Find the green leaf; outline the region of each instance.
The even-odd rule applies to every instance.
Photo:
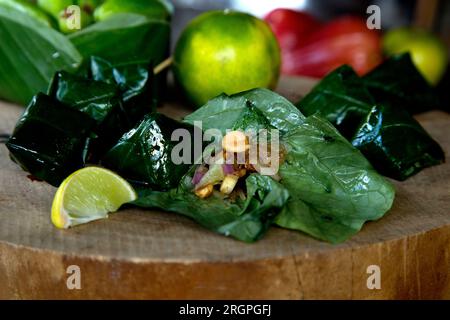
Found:
[[[281,184],[268,177],[255,174],[249,176],[246,180],[247,198],[243,200],[237,199],[233,201],[226,199],[217,192],[207,199],[200,199],[193,193],[192,176],[188,174],[181,181],[179,187],[166,192],[148,191],[132,204],[142,207],[161,209],[182,214],[194,220],[203,226],[215,232],[247,242],[252,242],[262,237],[272,222],[275,214],[283,207],[289,197],[288,193]]]
[[[10,8],[25,14],[29,16],[30,18],[35,19],[39,21],[49,27],[53,27],[55,25],[55,21],[44,11],[40,8],[27,0],[0,0],[0,7],[5,7]]]
[[[118,86],[100,81],[96,81],[70,74],[66,72],[57,72],[54,77],[52,82],[49,87],[48,93],[50,96],[63,103],[87,114],[100,124],[104,121],[114,108],[119,108],[118,105],[120,103]]]
[[[385,175],[393,178],[402,181],[422,170],[424,168],[443,163],[445,158],[444,152],[437,142],[433,140],[414,118],[410,117],[407,111],[402,108],[389,107],[386,105],[376,105],[366,117],[361,124],[352,140],[352,144],[363,152],[372,162],[374,167]]]
[[[151,19],[138,14],[118,14],[106,20],[92,25],[80,31],[70,35],[69,38],[85,59],[95,56],[100,57],[109,61],[114,64],[124,62],[131,60],[140,60],[151,61],[156,65],[165,59],[168,55],[168,51],[170,32],[170,26],[168,22],[163,20]]]
[[[338,129],[340,133],[352,142],[354,146],[358,147],[378,171],[384,175],[399,180],[404,180],[429,166],[440,163],[445,159],[440,147],[406,111],[397,99],[387,100],[381,99],[383,103],[378,102],[367,89],[363,80],[348,66],[344,66],[335,70],[327,76],[306,96],[297,105],[302,112],[308,116],[316,114],[326,118]]]
[[[223,94],[209,101],[202,107],[184,118],[185,122],[192,124],[196,121],[202,121],[202,130],[213,129],[221,130],[224,134],[227,129],[232,129],[247,111],[249,102],[263,114],[271,126],[278,129],[283,133],[295,128],[304,121],[304,117],[288,100],[277,94],[267,89],[259,89],[261,88],[247,91],[230,96]]]
[[[134,126],[127,113],[123,108],[118,86],[114,84],[109,84],[105,82],[88,79],[64,72],[57,72],[49,88],[48,94],[53,98],[69,106],[86,114],[96,121],[97,125],[94,129],[96,137],[90,145],[89,158],[89,162],[97,162],[117,141],[123,134]]]
[[[82,57],[72,44],[65,36],[25,14],[16,10],[0,6],[0,98],[21,104],[27,104],[37,92],[45,91],[54,73],[59,70],[73,71],[77,69],[82,61]]]
[[[291,198],[288,204],[276,219],[276,223],[283,227],[302,231],[320,239],[336,243],[341,242],[358,232],[366,221],[379,219],[390,209],[394,198],[394,190],[390,183],[376,172],[362,154],[343,138],[329,122],[317,116],[309,116],[303,124],[283,137],[283,142],[287,150],[286,160],[280,167],[281,184],[289,191]]]
[[[246,103],[246,108],[240,114],[239,120],[238,118],[231,129],[238,130],[258,132],[263,129],[268,129],[273,128],[269,121],[265,116],[262,111],[255,107],[254,103],[248,100]]]
[[[362,119],[371,109],[375,102],[367,89],[363,85],[361,80],[350,66],[345,65],[332,72],[319,82],[297,105],[301,112],[308,116],[314,114],[318,114],[332,123],[339,131],[342,135],[348,139],[352,138]]]
[[[122,136],[115,146],[108,152],[102,162],[107,167],[117,172],[125,178],[135,182],[148,185],[152,188],[158,190],[166,190],[175,186],[179,183],[180,179],[189,169],[193,162],[193,145],[189,143],[190,162],[186,164],[174,164],[172,157],[172,149],[180,142],[172,140],[172,133],[177,129],[185,129],[188,134],[191,142],[193,142],[193,127],[189,125],[178,122],[158,113],[153,113],[146,116],[137,127]]]
[[[91,131],[94,126],[94,121],[87,115],[70,107],[64,105],[41,93],[35,96],[18,122],[12,135],[6,145],[10,151],[12,159],[38,179],[44,180],[57,187],[70,173],[84,166],[87,147]]]
[[[378,103],[389,103],[402,106],[410,113],[417,113],[441,108],[437,94],[413,64],[409,53],[396,56],[390,58],[362,78],[365,84],[370,91]]]
[[[153,65],[147,61],[137,60],[130,60],[126,62],[113,64],[99,57],[91,57],[90,70],[90,76],[93,80],[102,81],[119,86],[124,108],[132,123],[136,123],[141,120],[143,116],[153,111],[156,107],[156,103],[155,99],[156,93],[153,72]]]

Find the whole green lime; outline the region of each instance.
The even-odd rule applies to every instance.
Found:
[[[65,9],[74,4],[74,1],[70,0],[37,0],[37,4],[41,9],[45,11],[51,15],[56,19],[57,19],[61,11],[65,10]]]
[[[263,87],[271,89],[276,87],[280,72],[280,51],[278,43],[268,25],[263,21],[249,14],[225,10],[226,11],[211,11],[203,14],[191,21],[183,32],[176,45],[173,64],[175,78],[191,102],[197,107],[202,105],[212,98],[222,93],[231,94],[258,87]]]
[[[140,14],[146,16],[150,18],[159,19],[169,19],[173,9],[169,1],[163,0],[108,0],[101,5],[97,7],[94,13],[94,17],[96,21],[103,21],[116,14],[125,13],[133,13]]]

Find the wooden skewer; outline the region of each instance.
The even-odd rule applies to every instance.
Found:
[[[171,56],[163,61],[154,68],[154,74],[156,75],[160,73],[162,71],[170,66],[172,66],[171,65],[173,61],[173,57]]]

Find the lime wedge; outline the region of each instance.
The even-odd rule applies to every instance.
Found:
[[[54,198],[51,213],[51,220],[56,227],[64,229],[99,219],[107,218],[109,213],[117,211],[122,205],[137,198],[137,194],[131,185],[125,180],[113,172],[109,170],[97,167],[86,167],[75,172],[65,179],[60,186],[57,191]]]

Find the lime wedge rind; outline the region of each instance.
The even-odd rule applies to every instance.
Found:
[[[124,204],[133,201],[137,199],[137,194],[131,185],[124,179],[110,170],[98,167],[88,167],[76,171],[63,181],[55,195],[52,207],[51,218],[54,225],[58,228],[65,229],[97,220],[108,218],[108,214],[117,211]]]

